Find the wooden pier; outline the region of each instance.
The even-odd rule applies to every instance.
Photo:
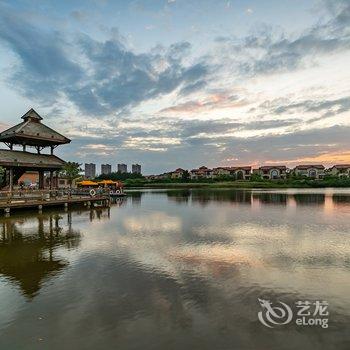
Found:
[[[53,206],[62,206],[66,208],[73,205],[83,205],[89,207],[110,207],[110,197],[108,192],[102,192],[92,197],[88,192],[85,194],[76,194],[71,190],[18,190],[16,191],[0,191],[0,213],[9,214],[12,210],[21,209],[31,209],[35,208],[41,211],[44,207]]]

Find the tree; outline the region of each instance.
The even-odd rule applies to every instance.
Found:
[[[80,172],[83,170],[79,167],[82,165],[76,162],[66,162],[61,172],[62,176],[66,177],[68,180],[70,186],[71,188],[73,180],[80,177]]]
[[[185,183],[186,182],[190,179],[190,175],[188,170],[185,170],[182,175],[182,179]]]

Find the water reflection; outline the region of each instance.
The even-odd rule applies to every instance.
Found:
[[[0,348],[13,348],[26,349],[38,348],[39,336],[46,348],[108,349],[116,347],[120,349],[261,349],[342,349],[349,339],[347,328],[350,321],[350,306],[348,282],[350,274],[349,256],[350,208],[347,194],[328,192],[307,194],[296,191],[251,191],[211,190],[147,191],[132,194],[108,210],[81,211],[2,218],[1,265],[0,293],[6,305],[12,300],[7,291],[13,283],[21,286],[23,294],[32,297],[17,302],[20,306],[15,314],[4,313],[0,302]],[[272,330],[264,328],[257,319],[259,309],[258,298],[280,300],[292,304],[297,300],[327,300],[331,306],[331,329],[301,328],[291,325]],[[33,286],[27,286],[24,281],[27,275],[33,275]],[[51,267],[38,268],[42,262],[56,264]],[[35,320],[38,313],[45,319],[45,323]],[[18,245],[23,250],[16,254],[11,251]],[[16,267],[16,275],[11,270],[12,266]],[[16,336],[21,328],[21,337]]]
[[[54,276],[68,266],[69,262],[55,253],[60,246],[68,250],[78,248],[80,243],[81,238],[80,231],[73,228],[73,214],[81,215],[82,211],[74,212],[70,211],[65,213],[59,213],[53,212],[36,214],[16,215],[9,217],[0,217],[0,274],[19,286],[23,294],[29,298],[33,298],[38,292],[44,280]],[[105,216],[109,217],[109,210],[86,210],[91,221],[95,219],[100,219]]]
[[[241,191],[219,190],[221,191],[213,190],[193,190],[191,194],[192,203],[196,204],[200,204],[201,206],[205,206],[210,203],[214,201],[215,202],[228,202],[235,203],[246,204],[250,205],[252,200],[252,195],[250,191]]]
[[[332,193],[332,191],[328,193],[312,193],[308,191],[305,192],[296,190],[295,191],[287,190],[286,191],[280,190],[234,190],[222,189],[220,190],[197,189],[193,190],[180,190],[158,191],[156,189],[153,193],[165,193],[169,201],[176,203],[183,204],[189,203],[196,204],[204,207],[214,202],[251,205],[281,205],[290,207],[315,205],[322,206],[329,206],[338,205],[350,205],[350,193]],[[143,193],[139,192],[138,197],[135,191],[129,194],[132,200],[135,196],[141,199]]]
[[[261,192],[259,193],[253,193],[252,195],[255,202],[257,201],[262,204],[270,204],[283,205],[287,205],[288,200],[288,196],[286,193],[270,192]]]

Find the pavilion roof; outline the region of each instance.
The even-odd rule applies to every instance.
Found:
[[[11,150],[0,150],[0,166],[9,167],[7,166],[13,167],[15,166],[28,168],[33,169],[43,168],[52,169],[61,169],[66,162],[54,155],[42,154],[38,154],[27,152]]]
[[[52,129],[41,122],[42,118],[34,109],[30,109],[29,111],[22,116],[22,118],[24,121],[0,133],[0,142],[6,142],[16,144],[25,144],[31,146],[44,146],[64,144],[69,143],[71,140]]]

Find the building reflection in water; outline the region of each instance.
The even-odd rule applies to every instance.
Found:
[[[298,194],[294,194],[294,198],[297,205],[324,205],[325,203],[325,194],[315,193],[296,193]]]
[[[252,199],[252,195],[251,191],[239,190],[193,190],[191,195],[192,203],[202,205],[200,206],[205,206],[209,204],[213,201],[218,202],[222,202],[237,203],[251,205]]]
[[[333,210],[334,206],[345,206],[350,205],[350,194],[317,193],[299,192],[299,190],[292,191],[264,190],[216,190],[199,189],[195,190],[175,190],[167,191],[166,194],[169,201],[180,204],[187,203],[197,204],[204,207],[208,205],[212,202],[225,202],[235,204],[241,204],[257,206],[262,205],[280,205],[288,207],[304,206],[307,205],[326,206],[328,210]],[[135,195],[135,194],[134,192],[132,199]]]
[[[73,212],[54,212],[38,214],[29,213],[11,216],[12,217],[0,217],[0,276],[3,276],[20,287],[22,294],[31,299],[37,295],[44,281],[58,274],[68,266],[68,261],[61,257],[57,252],[58,248],[74,249],[79,246],[81,235],[79,231],[74,229],[72,216],[89,215],[91,220],[103,217],[109,217],[109,212],[105,209]]]
[[[167,191],[167,196],[168,200],[178,204],[188,204],[191,195],[191,191],[186,189],[182,190],[177,190]]]
[[[262,192],[258,193],[254,193],[252,194],[253,198],[253,201],[259,201],[259,203],[264,204],[268,204],[287,205],[288,200],[288,196],[286,193],[272,192]]]

